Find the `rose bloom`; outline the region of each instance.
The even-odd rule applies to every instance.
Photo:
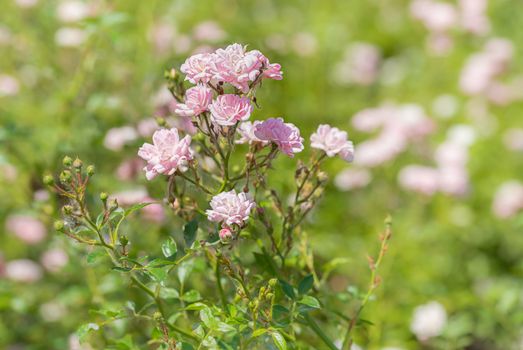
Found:
[[[235,142],[238,144],[242,144],[249,143],[247,144],[259,143],[263,145],[269,144],[269,141],[263,141],[258,138],[254,133],[256,126],[262,122],[260,121],[255,121],[253,122],[248,121],[240,123],[237,129],[238,133],[241,137]]]
[[[248,120],[253,110],[250,99],[246,97],[242,97],[232,94],[225,94],[217,97],[217,99],[210,104],[209,109],[211,113],[211,121],[216,124],[223,126],[231,126],[235,124],[239,121],[243,121]]]
[[[5,276],[9,279],[13,281],[25,283],[32,283],[37,281],[41,279],[43,274],[41,267],[33,261],[28,259],[20,259],[18,260],[13,260],[6,263],[5,270]]]
[[[28,244],[36,244],[40,242],[45,238],[47,234],[47,230],[45,226],[41,221],[37,219],[32,216],[26,215],[12,215],[7,218],[6,223],[6,230],[13,233],[17,237],[23,241]]]
[[[220,81],[223,81],[231,84],[244,92],[248,91],[250,82],[254,81],[258,76],[263,65],[257,53],[245,51],[245,47],[236,43],[226,47],[225,49],[218,49],[215,53],[215,60],[217,68],[217,73],[215,78]]]
[[[342,131],[335,127],[331,127],[330,125],[323,124],[318,127],[316,132],[311,135],[310,139],[311,143],[311,147],[325,151],[328,157],[332,157],[338,154],[342,159],[351,162],[354,157],[354,147],[352,141],[348,140],[348,132]]]
[[[208,110],[209,105],[212,101],[212,90],[208,87],[202,84],[198,84],[198,85],[187,90],[184,99],[185,104],[177,104],[175,111],[175,113],[181,116],[186,117],[196,116]]]
[[[432,302],[419,306],[415,308],[412,321],[410,327],[411,330],[419,340],[424,341],[441,334],[447,322],[447,315],[443,306],[439,303],[433,300]]]
[[[177,128],[170,129],[161,129],[156,131],[153,135],[153,144],[146,143],[138,150],[138,155],[148,163],[144,168],[147,180],[151,180],[159,174],[167,175],[171,175],[178,171],[183,172],[187,170],[189,161],[193,159],[193,154],[190,148],[191,136],[187,135],[180,140]]]
[[[293,157],[295,153],[301,152],[304,148],[303,143],[303,139],[300,135],[299,129],[293,123],[284,123],[283,118],[270,118],[255,126],[254,135],[263,141],[269,141],[275,143],[281,151],[291,157]]]
[[[215,58],[212,54],[208,53],[200,53],[189,57],[181,66],[180,69],[182,73],[186,74],[185,80],[187,80],[194,84],[201,83],[207,83],[211,81],[216,73],[216,69]]]
[[[232,190],[228,192],[223,192],[213,197],[210,203],[211,209],[207,210],[206,212],[209,221],[222,223],[222,225],[229,226],[236,224],[242,227],[248,219],[251,211],[256,205],[254,201],[244,192],[237,194],[235,190]]]

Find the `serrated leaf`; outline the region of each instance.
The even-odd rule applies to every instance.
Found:
[[[283,292],[290,298],[294,300],[296,297],[294,290],[294,288],[288,283],[283,280],[280,279],[279,282]]]
[[[279,350],[287,350],[287,344],[284,338],[278,331],[272,330],[271,333],[272,338],[275,344]]]
[[[162,252],[165,257],[169,259],[172,259],[176,257],[177,249],[177,247],[176,243],[172,237],[169,237],[169,239],[165,241],[162,245]]]
[[[312,287],[314,282],[314,278],[313,278],[312,274],[309,274],[300,281],[298,287],[298,292],[303,295],[307,293]]]
[[[196,220],[192,220],[184,226],[184,239],[186,246],[187,247],[191,247],[196,238],[196,235],[198,227],[198,223]]]

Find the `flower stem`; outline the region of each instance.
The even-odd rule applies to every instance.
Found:
[[[330,339],[317,324],[308,313],[304,315],[304,318],[308,326],[313,330],[329,349],[334,350],[339,350],[336,346]]]

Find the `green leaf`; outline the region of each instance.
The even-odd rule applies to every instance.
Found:
[[[272,338],[275,344],[279,350],[287,350],[287,344],[284,338],[278,331],[274,330],[272,330],[271,333]]]
[[[255,338],[260,336],[266,333],[268,330],[264,328],[260,328],[256,330],[252,333],[252,338]]]
[[[127,267],[114,266],[113,265],[112,270],[123,272],[127,272],[131,271],[131,268]]]
[[[279,279],[279,282],[283,292],[290,298],[294,300],[296,297],[294,290],[294,288],[288,283],[283,280]]]
[[[80,343],[84,342],[85,341],[88,334],[92,331],[96,331],[100,328],[98,324],[94,323],[90,323],[82,325],[77,329],[76,334],[78,336]]]
[[[105,251],[101,250],[95,250],[87,254],[86,259],[88,264],[93,264],[100,260],[100,259],[106,255]]]
[[[312,287],[314,282],[314,278],[313,278],[312,274],[309,274],[300,281],[298,286],[298,290],[299,294],[303,295],[307,293]]]
[[[201,312],[199,313],[201,321],[210,329],[216,329],[218,326],[218,321],[214,316],[210,308],[205,308],[199,311]]]
[[[168,270],[164,268],[155,268],[151,267],[146,270],[149,276],[154,280],[162,284],[166,279],[168,274]]]
[[[186,246],[187,247],[191,247],[196,238],[196,235],[198,227],[198,223],[196,219],[191,221],[184,226],[184,239]]]
[[[144,202],[142,203],[135,204],[128,208],[124,210],[124,216],[126,217],[132,213],[154,203],[148,202]]]
[[[175,299],[179,298],[179,293],[176,289],[170,288],[161,288],[159,294],[162,299]]]
[[[189,303],[193,303],[199,300],[201,300],[201,296],[199,292],[198,291],[193,289],[185,293],[181,298],[182,300],[187,302]]]
[[[311,308],[315,309],[319,309],[321,306],[319,301],[315,298],[311,296],[305,296],[298,302],[301,304],[306,305]]]
[[[220,332],[225,333],[233,332],[237,330],[232,326],[224,322],[218,322],[217,328]]]
[[[208,308],[208,306],[200,302],[196,302],[191,304],[186,307],[185,306],[185,310],[202,310],[204,308]]]
[[[165,257],[169,259],[172,259],[176,257],[177,250],[177,246],[176,243],[172,237],[168,237],[170,238],[162,244],[162,252]]]

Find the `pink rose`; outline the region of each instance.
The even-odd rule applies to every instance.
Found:
[[[208,53],[200,53],[190,57],[181,65],[180,70],[187,76],[184,78],[194,84],[201,83],[207,83],[211,81],[216,73],[216,69],[215,60],[213,55]]]
[[[234,224],[241,226],[243,226],[248,219],[251,211],[256,205],[254,201],[248,197],[246,193],[242,192],[237,194],[235,190],[232,190],[228,192],[223,192],[213,197],[210,203],[211,209],[207,210],[206,212],[209,221],[222,223],[222,225],[230,226]]]
[[[212,101],[212,90],[204,85],[198,83],[198,85],[187,90],[184,99],[185,104],[177,104],[175,111],[175,113],[181,116],[185,117],[189,117],[196,116],[208,110],[208,106]]]
[[[250,99],[246,97],[242,97],[232,94],[225,94],[217,97],[217,98],[209,107],[211,114],[211,119],[213,123],[223,126],[231,126],[240,121],[248,120],[253,110]]]
[[[238,144],[242,144],[249,143],[247,144],[260,143],[264,145],[269,144],[269,141],[263,141],[258,138],[254,133],[256,126],[262,122],[260,121],[255,121],[253,122],[247,121],[242,123],[238,126],[237,130],[240,136],[240,138],[235,142]]]
[[[284,123],[283,118],[270,118],[255,126],[254,135],[263,141],[269,141],[275,143],[281,151],[291,157],[293,157],[295,153],[301,152],[304,148],[303,143],[303,139],[300,135],[299,129],[293,123]]]
[[[323,124],[318,127],[316,132],[312,134],[310,138],[311,142],[311,147],[325,151],[328,157],[332,157],[338,154],[343,159],[349,162],[353,160],[354,154],[354,147],[352,142],[348,138],[347,132],[339,130],[338,128]]]
[[[156,131],[153,135],[153,144],[146,143],[138,150],[138,155],[145,160],[147,164],[144,169],[146,173],[146,177],[149,181],[160,174],[167,175],[171,175],[178,171],[183,172],[187,170],[188,162],[193,159],[192,151],[189,146],[191,142],[191,136],[187,135],[180,140],[177,128],[170,129],[161,129]]]

